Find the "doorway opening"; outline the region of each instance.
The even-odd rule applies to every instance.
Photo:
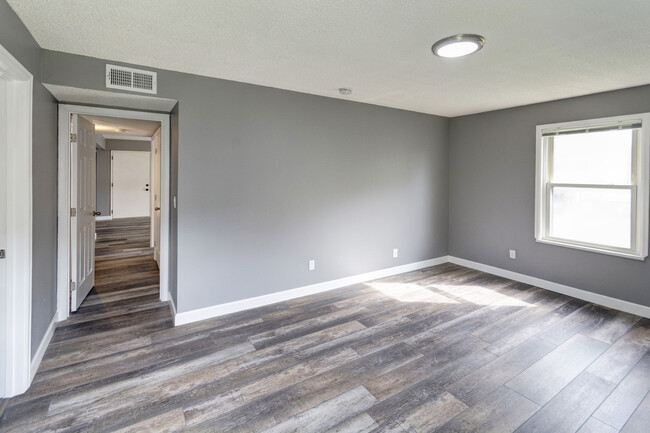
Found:
[[[59,105],[59,261],[58,302],[59,322],[81,307],[93,312],[106,302],[120,302],[125,306],[136,299],[168,301],[169,168],[169,116],[164,114],[140,112],[94,107]]]

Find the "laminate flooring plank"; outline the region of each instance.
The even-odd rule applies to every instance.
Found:
[[[459,399],[470,406],[475,404],[480,400],[500,387],[556,348],[556,346],[546,341],[536,338],[531,338],[495,360],[471,373],[460,380],[446,387],[446,390]]]
[[[326,431],[325,433],[350,433],[354,432],[359,433],[368,433],[378,427],[377,423],[365,412],[350,418],[346,420]]]
[[[573,433],[577,431],[613,389],[615,385],[587,372],[583,372],[562,390],[516,431],[520,433],[536,432]]]
[[[618,433],[618,430],[592,417],[591,416],[581,427],[577,433]]]
[[[540,406],[506,387],[500,387],[439,428],[435,432],[464,433],[475,432],[506,433],[514,431],[529,418],[539,410]]]
[[[545,339],[553,344],[560,345],[584,329],[590,327],[600,320],[602,316],[608,313],[608,309],[594,304],[587,304],[562,320],[552,327],[539,334],[539,337]]]
[[[636,409],[645,396],[650,390],[650,353],[647,353],[608,397],[592,416],[619,430],[623,427],[631,415]]]
[[[449,351],[445,351],[443,355],[438,357],[423,356],[389,372],[364,382],[364,386],[381,401],[386,399],[426,379],[435,381],[436,386],[443,388],[451,383],[455,382],[497,358],[492,354],[483,350],[478,350],[470,344],[463,340]]]
[[[252,422],[249,414],[254,413],[259,415],[259,423],[266,424],[272,421],[280,423],[297,415],[359,385],[368,378],[379,375],[405,364],[411,360],[421,356],[404,345],[389,350],[372,354],[303,381],[260,399],[251,402],[210,420],[195,426],[188,431],[246,431],[242,428]]]
[[[610,346],[608,344],[577,334],[507,383],[508,387],[518,392],[539,405],[543,405],[550,401],[553,397],[576,377]]]
[[[345,392],[310,409],[278,424],[264,431],[264,433],[315,433],[322,432],[335,426],[341,422],[358,414],[373,406],[378,401],[366,390],[361,385],[357,387]]]
[[[114,430],[115,433],[139,433],[147,431],[163,433],[172,433],[182,431],[185,426],[185,421],[182,409],[178,408],[165,413],[118,430]]]
[[[258,399],[304,380],[345,364],[360,357],[351,349],[342,349],[342,350],[303,361],[294,363],[286,368],[278,370],[252,381],[243,380],[238,383],[228,382],[227,387],[222,386],[219,394],[219,388],[213,387],[209,393],[203,392],[199,394],[187,394],[182,402],[186,419],[189,424],[196,424],[230,411],[251,401]],[[164,385],[160,391],[152,390],[152,394],[164,395]],[[181,385],[188,382],[185,378],[178,378]],[[183,388],[174,390],[177,393],[182,392]],[[203,384],[199,383],[195,386],[206,385],[204,379]],[[138,394],[142,394],[142,390],[138,390]]]
[[[573,299],[550,312],[547,313],[526,325],[523,325],[502,336],[492,343],[486,350],[497,355],[501,355],[530,338],[535,336],[558,323],[568,315],[588,304],[581,300]]]
[[[618,340],[622,336],[628,332],[641,318],[638,316],[616,310],[611,309],[579,332],[586,336],[611,344]]]
[[[429,431],[446,422],[465,410],[467,406],[443,389],[437,386],[433,379],[426,379],[378,403],[366,412],[380,425],[385,423],[398,421],[403,427],[406,423],[412,428],[423,431]]]
[[[604,379],[614,383],[620,382],[645,354],[650,348],[650,319],[640,319],[640,321],[618,340],[600,357],[591,365],[589,366],[588,371]]]
[[[650,422],[650,393],[648,393],[632,415],[621,431],[621,433],[647,433]]]

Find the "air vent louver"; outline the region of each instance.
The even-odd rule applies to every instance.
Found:
[[[153,72],[106,64],[106,87],[154,94],[157,94],[157,74]]]

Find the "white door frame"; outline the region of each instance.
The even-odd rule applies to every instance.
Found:
[[[31,381],[31,324],[32,274],[32,110],[33,76],[0,44],[0,79],[7,81],[7,163],[6,178],[1,176],[0,182],[5,183],[7,190],[7,235],[6,258],[7,276],[6,293],[0,293],[0,321],[0,325],[6,330],[5,339],[6,346],[2,352],[6,355],[2,361],[5,389],[0,391],[0,397],[8,397],[20,394],[27,390]]]
[[[119,109],[63,104],[59,104],[58,131],[58,195],[57,288],[57,301],[58,321],[69,318],[70,304],[69,290],[70,278],[70,149],[69,143],[70,114],[104,116],[157,121],[161,122],[161,235],[160,284],[160,301],[167,301],[169,297],[169,223],[170,163],[171,148],[170,135],[170,118],[168,114],[135,111]]]

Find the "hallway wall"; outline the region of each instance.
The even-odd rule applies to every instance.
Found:
[[[12,54],[33,76],[33,114],[32,118],[33,132],[32,140],[33,200],[33,257],[32,280],[32,330],[31,343],[33,356],[56,312],[56,251],[57,229],[57,102],[41,83],[41,49],[20,20],[6,2],[2,0],[0,4],[0,44]]]

